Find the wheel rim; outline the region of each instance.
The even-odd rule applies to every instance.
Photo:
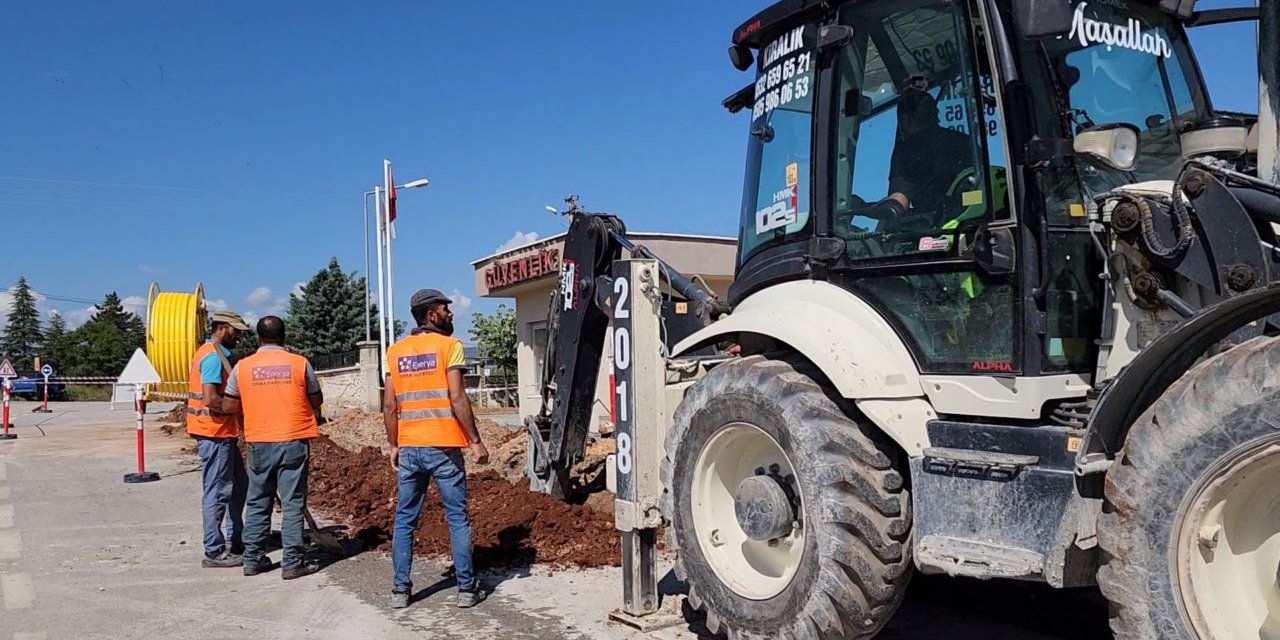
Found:
[[[1180,517],[1174,553],[1174,579],[1180,590],[1179,606],[1198,637],[1204,640],[1280,640],[1280,518],[1280,437],[1273,436],[1241,445],[1219,460],[1193,487]]]
[[[804,552],[803,499],[793,466],[781,446],[768,434],[754,425],[739,422],[726,425],[710,438],[699,453],[692,479],[691,506],[695,534],[703,555],[720,581],[740,596],[755,600],[768,599],[783,591],[794,577]],[[792,487],[796,498],[793,507],[799,516],[789,534],[770,540],[752,540],[739,525],[735,510],[735,491],[741,482],[761,470]]]

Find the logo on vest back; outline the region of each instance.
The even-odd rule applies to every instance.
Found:
[[[284,384],[292,381],[292,367],[289,365],[263,365],[251,367],[251,381],[254,383],[265,384]]]
[[[408,374],[436,370],[438,366],[438,361],[437,354],[433,353],[423,354],[398,357],[397,364],[397,369],[400,374]]]

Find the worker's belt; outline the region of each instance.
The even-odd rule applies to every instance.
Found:
[[[444,399],[448,399],[448,391],[443,389],[425,390],[405,392],[396,394],[396,401],[403,402],[421,400]]]
[[[401,411],[399,415],[400,420],[406,421],[428,419],[445,419],[454,417],[452,409],[426,409],[428,410]]]
[[[211,417],[211,412],[207,409],[201,409],[187,408],[187,414],[196,416],[201,417]]]

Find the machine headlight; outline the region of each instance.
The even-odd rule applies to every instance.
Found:
[[[1139,142],[1139,134],[1137,128],[1127,124],[1114,124],[1090,128],[1077,134],[1072,143],[1075,154],[1084,156],[1107,167],[1122,171],[1129,171],[1135,168]]]

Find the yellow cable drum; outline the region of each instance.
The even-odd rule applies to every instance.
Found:
[[[152,283],[149,289],[146,340],[146,354],[163,382],[159,384],[148,385],[147,400],[185,400],[187,396],[188,375],[191,361],[199,344],[204,340],[207,323],[207,312],[202,284],[197,284],[194,293],[161,292],[158,283]]]

